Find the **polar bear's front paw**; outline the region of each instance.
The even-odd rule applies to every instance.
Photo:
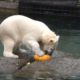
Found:
[[[9,52],[5,52],[3,56],[6,57],[14,58],[18,58],[18,56],[14,54]]]

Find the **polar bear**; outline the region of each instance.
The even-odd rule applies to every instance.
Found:
[[[3,54],[5,57],[9,57],[18,58],[18,56],[13,53],[13,51],[14,45],[15,45],[20,42],[21,42],[25,45],[27,46],[28,43],[32,48],[32,50],[38,54],[40,56],[44,55],[44,52],[51,52],[54,48],[55,50],[55,47],[59,39],[59,36],[54,33],[56,32],[53,32],[53,31],[49,29],[47,25],[40,21],[35,20],[25,16],[21,15],[14,15],[12,16],[11,16],[5,19],[0,25],[0,39],[2,42],[4,46],[4,50]]]

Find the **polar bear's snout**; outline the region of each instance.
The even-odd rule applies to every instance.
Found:
[[[45,54],[52,55],[52,54],[54,51],[54,49],[52,47],[51,49],[45,50]]]
[[[52,55],[53,51],[54,52],[56,45],[52,44],[53,45],[48,45],[44,46],[44,50],[45,54]]]
[[[46,54],[52,55],[53,52],[54,52],[54,51],[57,47],[58,46],[58,42],[59,42],[59,36],[56,35],[55,38],[54,37],[49,40],[49,41],[43,45],[43,49]],[[54,40],[55,39],[55,40]]]

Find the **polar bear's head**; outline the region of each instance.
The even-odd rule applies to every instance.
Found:
[[[42,42],[41,46],[42,44],[41,49],[42,47],[43,51],[45,51],[45,53],[49,53],[50,54],[51,52],[51,55],[54,50],[54,48],[55,50],[58,44],[59,39],[59,35],[56,35],[54,32],[50,31],[51,32],[44,33],[42,37]]]

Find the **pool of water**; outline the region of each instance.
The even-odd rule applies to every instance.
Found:
[[[66,30],[68,29],[64,30],[65,29],[61,30],[57,30],[57,32],[61,34],[59,44],[58,49],[64,52],[72,54],[77,57],[80,57],[80,30]]]
[[[69,20],[67,23],[61,19],[61,21],[56,19],[54,19],[50,17],[49,16],[48,21],[44,16],[44,20],[46,24],[47,23],[49,27],[50,25],[52,30],[53,29],[59,36],[60,34],[60,39],[58,47],[58,50],[71,54],[72,54],[77,57],[80,57],[80,28],[79,30],[78,27],[77,28],[77,29],[71,28],[75,26],[78,26],[79,26],[79,23],[75,21],[71,22],[73,21],[70,22]],[[25,80],[27,79],[21,78],[16,78],[12,76],[14,75],[10,74],[0,74],[0,80]],[[1,43],[0,48],[0,55],[2,56],[3,51],[3,47]],[[80,80],[80,77],[76,77],[75,79],[66,79],[69,80]],[[7,17],[7,16],[2,17],[4,16],[0,17],[0,21],[4,20],[3,19]],[[40,79],[38,80],[42,80],[44,79]],[[41,20],[40,17],[39,20]],[[29,79],[26,80],[30,80],[31,79]],[[67,25],[67,29],[66,27]]]

